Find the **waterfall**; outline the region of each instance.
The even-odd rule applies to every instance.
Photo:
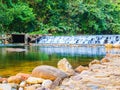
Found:
[[[120,35],[81,35],[79,36],[43,36],[37,39],[36,43],[41,44],[120,44]]]

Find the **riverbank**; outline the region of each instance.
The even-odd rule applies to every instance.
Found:
[[[34,68],[31,74],[18,73],[17,75],[6,78],[0,78],[0,82],[1,82],[0,86],[0,90],[39,90],[119,90],[120,88],[120,54],[108,54],[101,60],[94,60],[91,62],[90,62],[88,67],[81,66],[81,65],[74,69],[73,68],[71,65],[65,58],[59,61],[57,67],[58,65],[58,68],[54,68],[56,67],[42,65],[38,67]]]

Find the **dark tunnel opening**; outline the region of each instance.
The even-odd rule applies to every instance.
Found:
[[[19,34],[21,35],[17,34],[12,34],[12,43],[25,43],[25,35],[23,34]]]

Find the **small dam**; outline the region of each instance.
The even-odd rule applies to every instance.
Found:
[[[37,38],[37,39],[36,43],[39,44],[101,44],[99,45],[106,44],[120,44],[120,35],[80,35],[78,36],[44,36]]]

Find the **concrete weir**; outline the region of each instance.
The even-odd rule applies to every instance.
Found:
[[[37,34],[33,35],[22,33],[18,33],[20,34],[6,34],[0,35],[0,43],[3,44],[12,44],[10,43],[15,44],[27,44],[25,45],[32,43],[36,43],[37,41],[40,37],[45,36],[43,35],[39,35]]]
[[[41,35],[36,35],[22,34],[11,34],[11,43],[18,43],[19,44],[20,43],[28,45],[31,43],[36,43],[37,39],[43,36]]]
[[[79,35],[77,36],[43,36],[37,40],[37,43],[40,44],[85,44],[83,45],[88,44],[103,44],[101,45],[106,44],[120,44],[120,35]]]

